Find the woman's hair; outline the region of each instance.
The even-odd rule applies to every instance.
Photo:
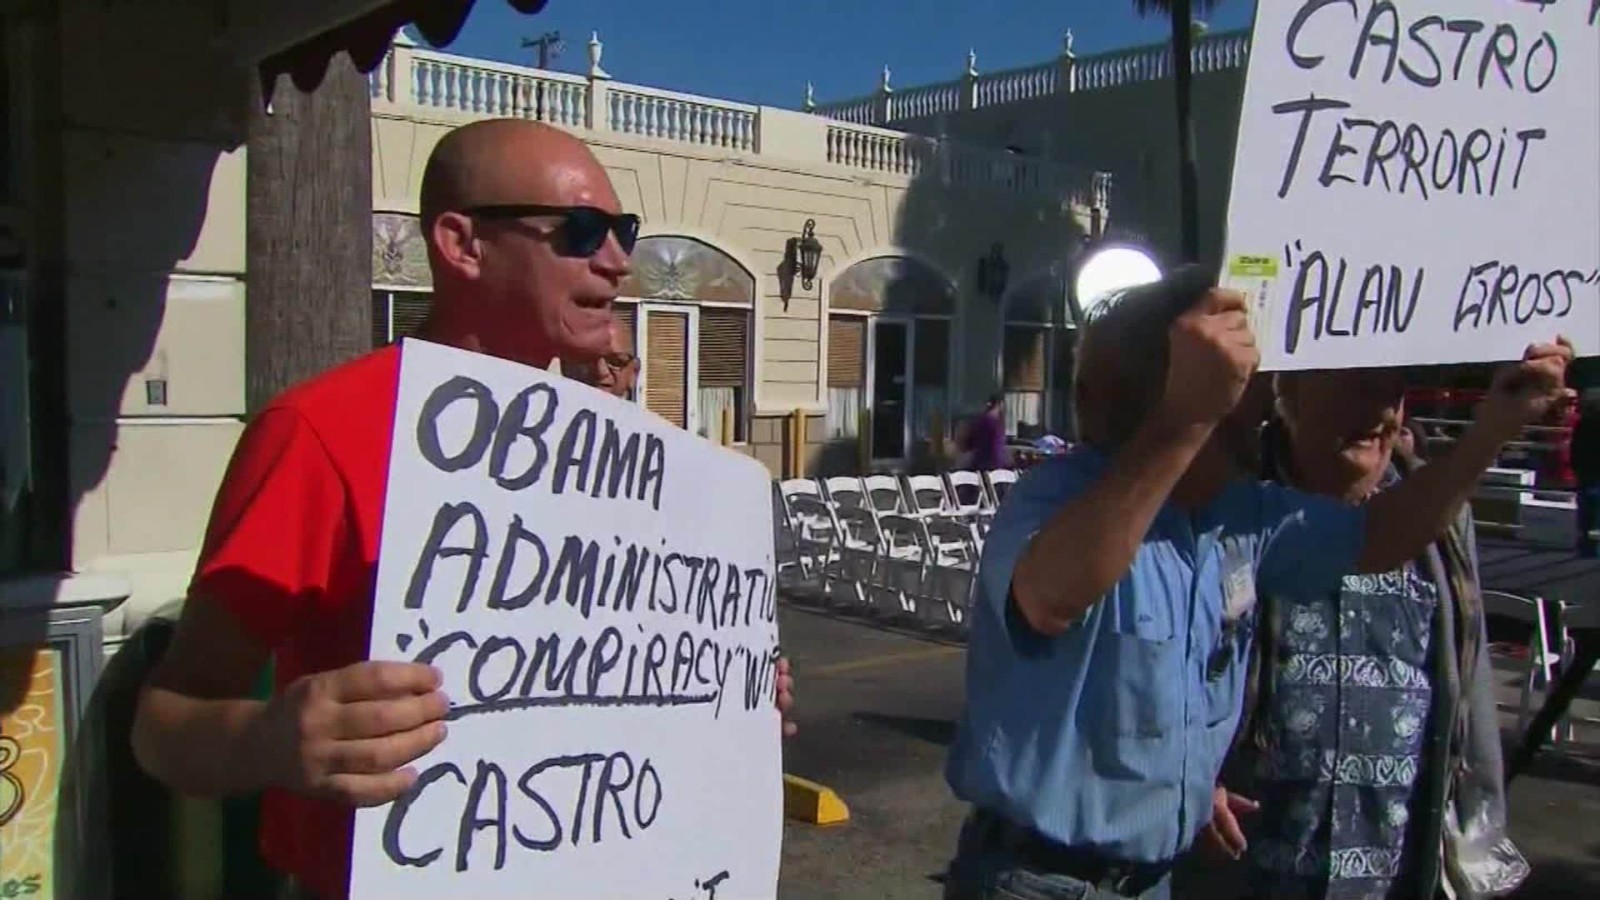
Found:
[[[1413,419],[1408,417],[1402,427],[1411,434],[1413,445],[1411,453],[1415,462],[1422,462],[1427,460],[1428,438],[1426,432],[1422,425]]]

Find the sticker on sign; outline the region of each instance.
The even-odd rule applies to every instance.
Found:
[[[409,339],[404,341],[371,634],[371,658],[429,663],[440,669],[452,704],[446,741],[415,764],[420,777],[400,800],[356,813],[350,896],[355,900],[404,900],[427,897],[706,900],[774,897],[781,844],[782,790],[775,670],[777,643],[770,479],[760,463],[706,442],[636,406],[559,376],[486,356]]]
[[[1600,10],[1600,0],[1418,0],[1401,4],[1384,0],[1286,0],[1257,5],[1228,214],[1225,284],[1248,293],[1266,370],[1283,370],[1490,361],[1519,357],[1525,345],[1567,335],[1580,356],[1600,353]]]

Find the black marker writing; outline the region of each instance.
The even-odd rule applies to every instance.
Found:
[[[457,472],[475,467],[487,458],[486,474],[500,487],[513,491],[529,489],[550,474],[548,486],[553,494],[584,493],[595,498],[640,500],[659,512],[666,465],[664,441],[652,434],[628,433],[613,420],[579,408],[562,427],[555,424],[561,400],[550,384],[534,384],[519,392],[502,411],[490,387],[468,377],[459,375],[437,386],[425,400],[416,424],[415,439],[419,454],[441,472]],[[461,448],[444,449],[440,432],[440,419],[451,409],[466,406],[472,414],[472,428]]]
[[[1363,334],[1404,333],[1413,320],[1424,285],[1425,273],[1421,268],[1403,271],[1399,265],[1373,264],[1351,270],[1350,262],[1342,257],[1332,260],[1321,250],[1305,252],[1299,241],[1285,247],[1285,266],[1296,270],[1285,327],[1284,350],[1293,355],[1303,339],[1352,338]]]
[[[1447,19],[1429,14],[1406,25],[1398,3],[1382,0],[1370,3],[1363,17],[1355,0],[1305,0],[1285,32],[1285,54],[1299,69],[1312,70],[1322,67],[1328,57],[1308,46],[1308,31],[1335,29],[1341,20],[1352,27],[1340,34],[1349,49],[1347,76],[1354,82],[1367,71],[1378,70],[1380,83],[1389,84],[1398,74],[1412,85],[1433,89],[1447,81],[1466,81],[1482,91],[1497,87],[1536,95],[1548,89],[1558,75],[1560,56],[1558,44],[1552,33],[1524,34],[1509,22],[1489,24],[1470,18]],[[1332,18],[1324,15],[1332,7],[1340,7],[1347,15]]]
[[[1505,126],[1495,131],[1479,127],[1459,131],[1448,127],[1431,132],[1416,123],[1369,119],[1351,115],[1319,117],[1322,112],[1351,109],[1347,101],[1312,96],[1273,105],[1274,114],[1300,117],[1279,186],[1278,198],[1287,197],[1295,183],[1313,126],[1319,139],[1326,135],[1327,146],[1316,180],[1324,189],[1340,183],[1357,184],[1364,188],[1378,184],[1384,192],[1428,198],[1431,191],[1489,197],[1519,189],[1531,146],[1547,138],[1544,128],[1527,128],[1514,132]]]
[[[447,692],[458,700],[447,716],[452,720],[489,713],[552,707],[626,707],[711,706],[713,718],[721,715],[722,701],[742,674],[745,710],[769,707],[775,700],[777,649],[765,643],[753,647],[741,642],[724,642],[689,631],[652,632],[635,623],[632,627],[608,626],[592,637],[557,633],[481,636],[458,630],[424,638],[411,657],[414,662],[439,666],[445,673]]]
[[[1530,271],[1500,260],[1491,260],[1470,267],[1464,278],[1457,300],[1452,330],[1474,329],[1496,325],[1525,324],[1536,318],[1563,318],[1571,313],[1577,293],[1588,294],[1587,302],[1595,302],[1596,287],[1600,285],[1600,269],[1586,271],[1577,269],[1549,271]]]
[[[487,759],[476,762],[470,783],[461,767],[452,762],[437,763],[423,771],[411,788],[389,807],[381,840],[385,853],[396,865],[426,869],[442,858],[447,847],[437,846],[422,849],[402,846],[402,836],[408,814],[425,798],[432,803],[459,804],[459,821],[453,855],[454,870],[462,873],[472,868],[474,844],[485,831],[492,841],[492,869],[503,869],[511,841],[524,850],[543,853],[586,842],[598,844],[613,836],[627,841],[649,829],[657,821],[665,794],[660,774],[649,757],[637,758],[625,751],[563,755],[545,759],[516,774],[514,784],[500,765]],[[525,801],[532,805],[524,811],[513,807]]]
[[[453,597],[457,612],[468,609],[476,599],[484,563],[492,558],[496,564],[483,605],[490,609],[516,611],[542,599],[545,606],[563,602],[587,619],[604,609],[631,613],[641,608],[648,612],[683,616],[716,629],[776,618],[776,590],[765,568],[744,568],[733,562],[623,542],[616,536],[605,542],[579,536],[547,537],[535,532],[516,514],[498,536],[492,536],[482,514],[469,502],[443,504],[437,512],[408,584],[405,602],[408,609],[422,609],[433,593],[444,592]]]

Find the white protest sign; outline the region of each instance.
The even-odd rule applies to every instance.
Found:
[[[775,703],[776,626],[770,478],[758,462],[710,444],[635,406],[558,376],[489,357],[409,339],[403,348],[370,649],[371,658],[427,662],[441,668],[452,709],[445,743],[416,764],[420,777],[406,797],[356,814],[351,893],[356,900],[454,897],[675,900],[770,898],[776,894],[782,827],[780,728]]]
[[[1566,334],[1581,355],[1600,353],[1600,0],[1273,0],[1258,3],[1230,198],[1223,283],[1248,293],[1265,369],[1284,370],[1489,361],[1518,358],[1526,345]]]

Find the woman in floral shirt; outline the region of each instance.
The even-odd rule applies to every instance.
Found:
[[[1499,746],[1469,515],[1426,556],[1389,574],[1346,577],[1340,592],[1263,597],[1258,635],[1260,656],[1254,713],[1246,719],[1232,771],[1245,773],[1229,787],[1258,801],[1245,851],[1251,895],[1278,898],[1429,898],[1445,888],[1456,898],[1497,897],[1526,878],[1528,866],[1506,837]],[[1283,374],[1278,380],[1278,418],[1263,435],[1267,477],[1359,504],[1397,480],[1416,463],[1393,456],[1403,417],[1404,376],[1392,369]]]

